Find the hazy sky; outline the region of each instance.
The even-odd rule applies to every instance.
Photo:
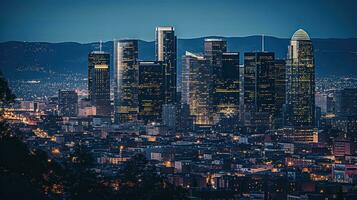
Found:
[[[16,40],[21,41],[41,41],[58,42],[65,41],[88,42],[102,40],[106,41],[115,38],[137,38],[147,40],[153,40],[155,27],[161,25],[171,25],[175,27],[179,38],[187,38],[218,35],[223,36],[242,36],[262,34],[289,38],[297,28],[304,28],[312,38],[327,38],[332,37],[336,38],[357,37],[357,0],[351,0],[229,0],[201,0],[171,0],[50,0],[0,0],[0,41]]]

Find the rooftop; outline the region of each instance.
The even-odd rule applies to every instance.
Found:
[[[302,29],[300,29],[296,31],[293,35],[291,39],[293,41],[308,40],[310,40],[310,38],[306,31]]]
[[[204,41],[208,42],[221,41],[225,41],[225,39],[223,38],[205,38]]]
[[[203,59],[205,58],[201,55],[196,53],[191,53],[193,52],[186,51],[185,54],[185,56],[188,56],[193,57],[199,59]]]
[[[156,31],[174,31],[174,27],[170,26],[158,26],[160,27],[156,27]]]

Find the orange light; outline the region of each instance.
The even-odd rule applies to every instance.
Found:
[[[59,149],[57,148],[53,148],[51,153],[54,155],[59,155],[61,153]]]
[[[165,167],[172,167],[172,163],[169,161],[165,161],[164,163]]]

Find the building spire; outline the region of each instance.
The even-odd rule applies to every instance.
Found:
[[[266,51],[264,49],[264,34],[262,34],[261,42],[262,44],[261,43],[262,48],[262,52]]]

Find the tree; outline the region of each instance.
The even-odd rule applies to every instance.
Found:
[[[9,135],[0,138],[0,161],[1,187],[4,193],[1,193],[0,199],[32,199],[55,198],[61,195],[63,191],[61,189],[63,186],[63,169],[55,162],[48,158],[47,153],[37,149],[30,149],[20,140],[16,137],[16,133]],[[20,198],[23,196],[27,198]]]
[[[69,158],[66,166],[67,172],[67,185],[66,189],[70,198],[76,200],[86,199],[97,200],[113,199],[113,195],[112,188],[104,184],[102,180],[96,176],[96,175],[91,169],[94,163],[94,160],[91,154],[88,150],[84,145],[78,144]]]
[[[186,192],[181,188],[176,187],[166,181],[160,176],[156,173],[156,168],[147,161],[144,155],[141,154],[137,154],[124,164],[122,169],[118,173],[118,178],[120,183],[119,187],[119,191],[116,196],[121,199],[181,199],[186,199]]]
[[[4,107],[14,102],[15,98],[16,98],[9,87],[8,84],[1,71],[0,72],[0,127],[1,133],[0,137],[2,137],[6,135],[9,135],[11,132],[9,127],[3,119],[2,117],[4,109]]]
[[[3,108],[3,106],[7,105],[14,102],[15,96],[12,92],[8,85],[8,83],[4,77],[1,71],[0,72],[0,107]]]

